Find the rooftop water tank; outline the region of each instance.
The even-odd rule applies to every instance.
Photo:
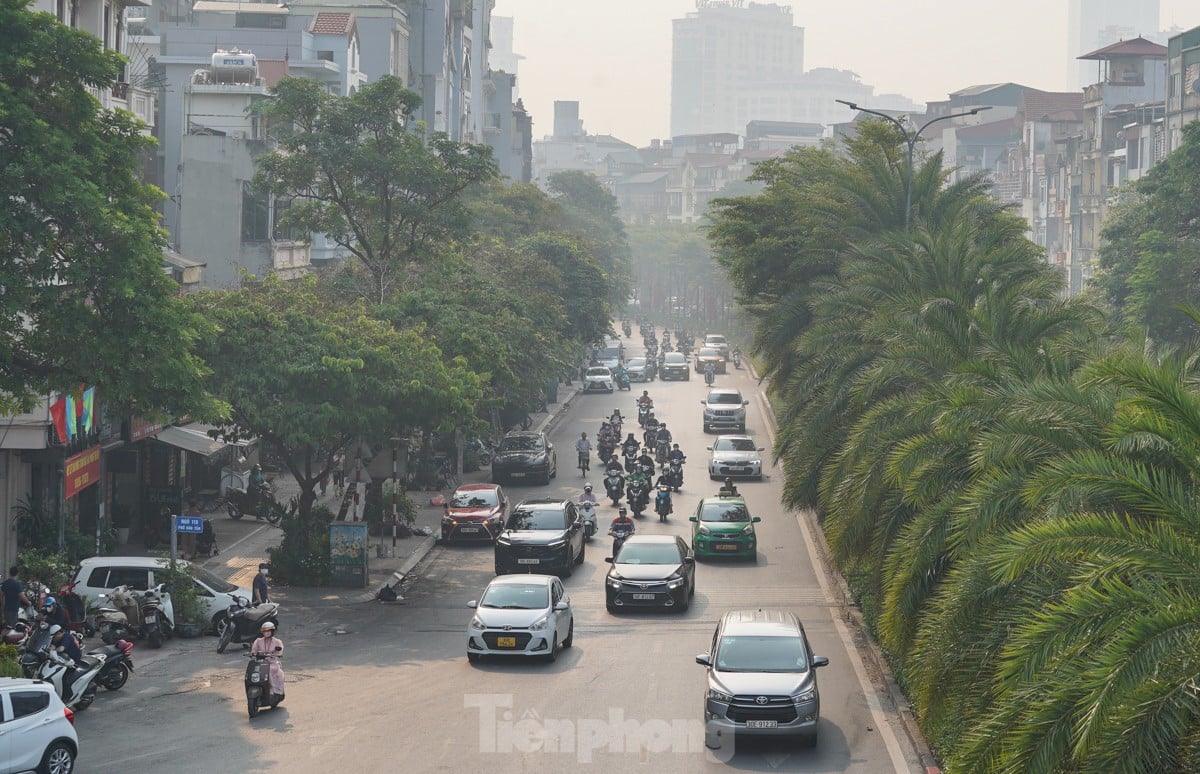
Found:
[[[211,68],[214,81],[218,83],[252,83],[258,78],[257,63],[255,55],[249,52],[243,52],[236,49],[230,51],[217,51],[212,55]]]

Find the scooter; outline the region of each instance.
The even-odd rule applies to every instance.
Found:
[[[635,517],[640,518],[648,503],[648,485],[643,479],[637,479],[630,482],[628,486],[627,495],[629,505]]]
[[[262,625],[268,622],[279,625],[278,614],[279,604],[269,602],[251,606],[246,598],[239,595],[234,595],[235,602],[226,610],[226,615],[217,622],[218,641],[217,652],[222,654],[232,641],[244,644],[253,642],[258,636]]]
[[[627,391],[631,390],[631,383],[627,372],[619,371],[614,376],[618,389]]]
[[[735,352],[733,355],[733,361],[735,369],[741,369],[741,357],[740,352]]]
[[[633,473],[636,468],[636,462],[638,455],[638,450],[631,445],[624,448],[623,454],[625,462],[625,471],[628,473]]]
[[[610,528],[609,535],[613,537],[612,557],[617,557],[621,548],[629,537],[633,535],[635,531],[635,527],[631,524],[626,528]]]
[[[138,593],[125,586],[118,586],[109,595],[99,594],[101,600],[107,599],[111,604],[99,610],[96,616],[96,627],[106,645],[114,644],[117,640],[138,637],[147,638],[152,648],[160,648],[165,640],[173,636],[173,610],[170,603],[170,596],[165,590],[165,584],[160,584],[153,589]]]
[[[670,442],[667,438],[658,437],[656,443],[656,460],[661,466],[667,462],[667,456],[670,450]]]
[[[133,643],[123,640],[119,640],[114,644],[101,647],[88,652],[88,656],[104,658],[104,664],[94,681],[100,686],[111,691],[119,690],[127,681],[134,669],[132,659],[130,655],[133,648]]]
[[[652,412],[652,404],[638,404],[638,422],[640,427],[645,427],[647,419]]]
[[[686,458],[679,460],[671,460],[666,471],[666,477],[670,480],[672,487],[675,492],[679,492],[682,486],[683,480],[683,464],[686,460]]]
[[[706,371],[704,376],[706,385],[712,386],[715,380],[715,371]]]
[[[671,495],[671,488],[665,484],[662,484],[657,487],[657,492],[655,506],[655,511],[658,513],[660,522],[666,522],[669,514],[673,512],[673,505]]]
[[[85,656],[81,659],[81,666],[74,665],[71,661],[51,652],[51,636],[47,627],[39,633],[32,646],[21,658],[21,664],[26,673],[37,679],[52,683],[64,704],[76,711],[82,711],[91,705],[97,691],[95,679],[103,667],[105,658],[97,655]]]
[[[268,708],[273,709],[284,700],[284,693],[275,694],[270,691],[270,670],[273,662],[282,658],[282,646],[276,646],[276,654],[254,653],[249,654],[249,662],[246,669],[244,680],[247,702],[248,715],[252,719],[256,717],[261,709]]]
[[[604,484],[608,498],[612,501],[612,506],[617,507],[624,494],[625,484],[625,478],[621,473],[619,468],[615,469],[611,469],[604,480]]]
[[[597,522],[596,503],[589,501],[584,501],[579,504],[579,511],[585,527],[585,539],[590,540],[597,530]]]

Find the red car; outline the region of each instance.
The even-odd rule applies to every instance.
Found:
[[[461,485],[447,501],[441,527],[443,542],[456,540],[481,540],[494,541],[502,529],[509,503],[501,487],[491,483]]]

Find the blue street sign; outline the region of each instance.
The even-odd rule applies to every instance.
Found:
[[[189,533],[202,534],[204,530],[204,519],[200,517],[176,516],[175,519],[176,531],[180,533]]]

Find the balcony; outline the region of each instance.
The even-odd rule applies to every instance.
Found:
[[[143,134],[150,134],[155,122],[155,94],[149,90],[123,82],[117,82],[109,89],[101,89],[89,86],[85,88],[100,102],[102,108],[109,110],[123,110],[131,113],[146,125]]]

